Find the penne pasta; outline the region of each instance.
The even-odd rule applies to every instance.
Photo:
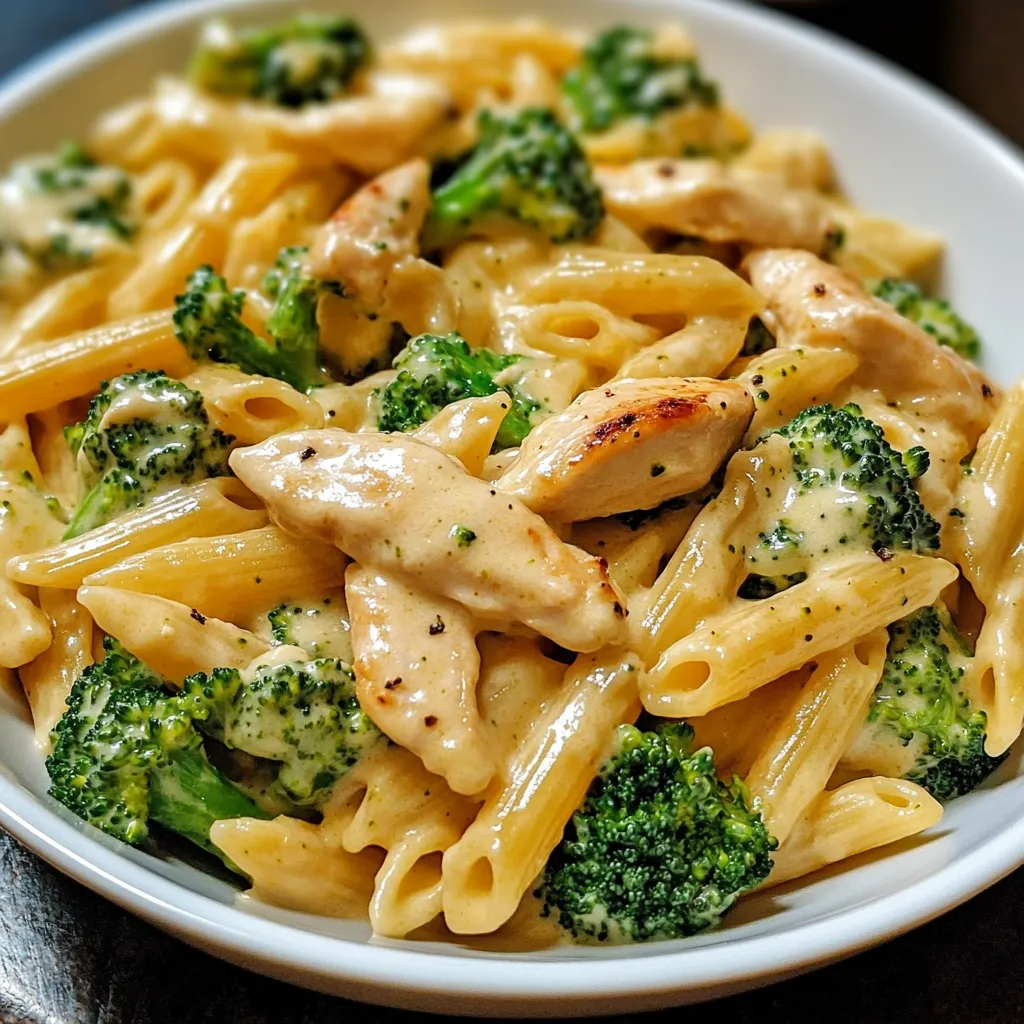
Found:
[[[207,364],[195,370],[183,379],[185,383],[202,394],[206,410],[215,426],[235,438],[240,445],[256,444],[275,434],[295,430],[325,426],[324,411],[313,399],[302,394],[283,381],[244,373],[236,368],[217,364]]]
[[[371,849],[354,855],[327,844],[317,826],[295,818],[280,816],[268,821],[251,818],[229,819],[215,822],[210,831],[211,841],[254,881],[249,895],[261,901],[305,913],[344,918],[365,918],[373,892],[374,879],[381,861],[380,851]]]
[[[180,684],[186,676],[196,672],[211,672],[216,668],[245,668],[268,649],[269,645],[259,637],[228,622],[203,615],[193,607],[161,597],[108,586],[82,586],[77,593],[77,601],[88,611],[99,628],[118,639],[124,647],[165,679]]]
[[[93,328],[55,343],[33,348],[0,365],[0,406],[7,417],[23,416],[96,391],[102,381],[134,369],[159,367],[172,376],[184,374],[191,361],[175,337],[170,312],[160,311]]]
[[[243,622],[272,603],[305,594],[316,594],[342,581],[345,559],[339,551],[311,541],[300,541],[272,526],[227,535],[195,537],[135,554],[83,578],[83,585],[110,587],[168,598],[210,616],[218,615],[231,622]]]
[[[905,780],[875,777],[854,781],[817,797],[796,823],[788,838],[774,856],[774,866],[766,885],[773,886],[810,874],[827,866],[919,833],[939,822],[942,816],[942,806],[920,786]]]
[[[27,585],[76,589],[86,577],[112,566],[129,556],[187,539],[236,533],[256,529],[266,524],[266,514],[248,491],[235,479],[226,477],[207,481],[158,496],[148,505],[131,511],[79,536],[47,548],[11,558],[7,566],[8,579]]]
[[[956,576],[955,567],[941,559],[901,553],[885,563],[873,554],[839,562],[778,595],[749,606],[744,602],[708,619],[700,628],[667,648],[644,676],[641,690],[644,706],[653,713],[676,718],[699,715],[745,696],[765,684],[828,652],[933,601]]]
[[[760,802],[764,821],[770,832],[783,843],[806,806],[825,789],[829,779],[865,718],[868,701],[880,678],[885,660],[888,636],[884,629],[878,629],[861,639],[844,645],[822,656],[804,688],[766,739],[745,780],[752,797]]]
[[[50,732],[66,711],[66,699],[75,680],[92,661],[93,621],[88,611],[72,592],[42,587],[39,592],[40,609],[49,620],[52,642],[46,650],[19,669],[19,677],[31,709],[37,744],[44,749],[50,749]]]
[[[634,677],[639,667],[634,658],[613,652],[580,658],[567,677],[563,691],[516,749],[504,783],[494,785],[478,815],[461,839],[444,854],[442,872],[445,925],[458,935],[491,932],[511,917],[561,835],[564,825],[583,797],[597,767],[605,753],[616,725],[633,719],[638,710]]]

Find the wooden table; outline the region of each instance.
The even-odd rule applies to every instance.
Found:
[[[55,872],[0,833],[0,1020],[5,1024],[321,1024],[427,1019],[315,995],[228,966],[161,934]],[[691,1011],[668,1011],[647,1018],[674,1022],[691,1013],[734,1024],[814,1021],[832,1024],[1007,1024],[1024,1021],[1024,872],[1017,873],[957,910],[903,938],[807,976]],[[781,5],[869,45],[947,88],[1016,140],[1024,142],[1024,67],[1018,52],[1024,33],[1024,4],[1014,0],[931,0],[929,15],[905,0],[858,0],[820,4],[791,0]],[[116,0],[0,0],[4,24],[0,37],[0,75],[60,37],[130,4]]]

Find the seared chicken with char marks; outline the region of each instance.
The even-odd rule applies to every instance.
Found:
[[[604,563],[561,541],[549,525],[515,498],[468,474],[453,458],[405,435],[353,434],[339,430],[314,430],[276,436],[260,445],[234,451],[230,463],[237,476],[266,503],[271,515],[290,531],[336,544],[361,565],[399,575],[424,589],[463,604],[481,624],[522,623],[570,650],[588,652],[625,640],[625,604],[610,581]]]
[[[579,521],[649,507],[703,487],[739,444],[754,414],[754,402],[740,383],[709,378],[664,378],[637,380],[618,380],[580,395],[565,412],[548,419],[528,435],[513,466],[496,482],[496,488],[517,498],[535,512],[560,522]]]

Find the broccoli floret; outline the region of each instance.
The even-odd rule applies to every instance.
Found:
[[[325,102],[344,94],[355,72],[367,62],[370,54],[369,42],[361,27],[349,17],[306,14],[270,28],[235,31],[221,19],[207,23],[188,71],[189,78],[200,88],[219,94],[256,98],[287,107],[300,107],[308,103]]]
[[[881,429],[852,404],[838,409],[825,405],[806,409],[786,425],[763,436],[759,442],[776,433],[787,440],[792,460],[792,477],[782,479],[765,494],[777,517],[743,550],[750,574],[738,594],[749,599],[769,596],[805,579],[809,562],[820,556],[855,550],[871,550],[884,559],[899,551],[927,553],[938,549],[940,525],[923,506],[912,481],[928,469],[928,452],[919,446],[901,454],[887,443]],[[813,522],[813,532],[800,527]]]
[[[142,370],[104,382],[90,404],[86,420],[66,429],[66,438],[77,459],[80,487],[83,497],[69,523],[64,539],[75,537],[128,510],[147,504],[155,495],[190,482],[229,474],[228,458],[234,438],[211,426],[200,393],[158,371]]]
[[[319,362],[319,334],[316,318],[317,299],[325,291],[341,293],[337,283],[315,281],[304,272],[302,261],[306,249],[295,247],[282,250],[272,271],[264,281],[264,287],[276,301],[266,323],[270,341],[258,336],[241,318],[245,297],[244,290],[229,290],[226,280],[207,265],[198,268],[187,281],[185,293],[175,298],[174,324],[177,337],[193,358],[234,364],[247,373],[281,379],[303,393],[327,381]]]
[[[992,758],[984,752],[987,719],[984,712],[973,707],[962,685],[970,654],[942,607],[925,607],[890,626],[886,665],[868,711],[866,743],[896,741],[913,751],[913,765],[903,776],[921,785],[943,802],[975,789],[1007,756]]]
[[[850,492],[859,500],[843,502],[843,516],[853,521],[853,526],[844,525],[842,533],[852,540],[853,529],[859,531],[874,552],[906,550],[922,553],[935,550],[939,545],[939,523],[926,511],[911,481],[928,468],[928,452],[918,446],[901,455],[885,439],[881,428],[865,416],[859,407],[851,403],[839,409],[824,405],[804,410],[788,424],[774,431],[788,441],[799,496],[823,487],[833,487]]]
[[[950,347],[966,359],[976,360],[980,354],[981,342],[974,328],[961,318],[946,301],[926,296],[918,286],[909,281],[891,278],[868,282],[872,294],[889,304],[901,315],[911,320],[934,338],[938,344]]]
[[[387,432],[409,431],[425,422],[446,406],[460,399],[490,395],[500,390],[509,394],[510,407],[497,433],[492,450],[497,451],[520,445],[533,426],[533,418],[541,409],[541,403],[517,388],[514,369],[510,375],[507,371],[521,361],[522,356],[498,354],[488,349],[472,349],[458,333],[443,336],[424,334],[412,339],[392,363],[399,373],[392,382],[374,393],[379,404],[378,429]]]
[[[129,176],[119,168],[98,164],[76,143],[66,142],[52,155],[34,157],[14,162],[0,181],[0,248],[13,251],[3,261],[4,265],[22,263],[47,270],[59,270],[83,266],[99,256],[122,247],[137,231],[137,220],[132,201],[132,185]],[[16,207],[25,214],[19,217],[2,217],[4,206]]]
[[[741,352],[742,356],[756,356],[776,347],[776,342],[774,337],[763,322],[760,317],[754,316],[750,320]]]
[[[693,729],[684,723],[671,723],[643,733],[634,726],[621,726],[618,752],[603,767],[546,866],[538,894],[543,900],[543,915],[554,917],[573,938],[606,942],[636,942],[689,936],[718,923],[738,897],[767,878],[772,866],[770,854],[777,846],[737,776],[728,784],[717,779],[711,748],[690,751]]]
[[[356,698],[354,673],[341,659],[324,658],[312,661],[260,666],[246,679],[238,670],[221,668],[209,674],[197,673],[185,679],[181,699],[200,729],[229,748],[280,763],[273,789],[297,805],[318,806],[328,797],[332,786],[361,756],[382,738]]]
[[[422,244],[426,252],[441,248],[473,234],[486,231],[490,222],[510,219],[536,229],[555,243],[591,238],[605,214],[601,193],[593,179],[591,167],[577,140],[559,124],[551,110],[531,108],[504,118],[484,110],[478,118],[479,142],[453,174],[433,192],[432,203],[423,231]]]
[[[584,49],[580,64],[565,76],[562,83],[562,92],[571,116],[571,125],[575,131],[593,133],[607,130],[621,120],[637,117],[652,120],[664,111],[693,105],[714,109],[719,103],[718,84],[704,77],[697,59],[658,53],[654,32],[621,24],[601,33]]]
[[[158,676],[110,637],[104,639],[105,660],[85,669],[72,686],[65,713],[52,733],[53,751],[45,761],[51,781],[50,794],[87,822],[126,843],[139,844],[148,838],[150,821],[175,831],[207,851],[223,857],[209,839],[210,826],[217,820],[242,816],[265,817],[256,804],[206,760],[201,739],[187,712]]]

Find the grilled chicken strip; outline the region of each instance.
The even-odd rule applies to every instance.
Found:
[[[458,602],[474,614],[479,625],[522,623],[570,650],[588,652],[625,640],[624,602],[610,581],[604,562],[562,542],[546,522],[513,497],[470,475],[451,457],[405,435],[354,434],[339,430],[314,430],[276,436],[258,446],[234,451],[230,462],[236,475],[267,504],[272,517],[288,531],[333,542],[361,565],[399,576],[420,588]]]
[[[993,389],[979,370],[952,350],[937,344],[931,336],[885,303],[871,296],[855,278],[806,251],[782,249],[752,253],[744,262],[753,284],[767,301],[766,319],[774,330],[779,346],[793,348],[829,348],[852,352],[860,363],[850,382],[855,386],[876,390],[914,416],[939,419],[963,435],[970,451],[992,418],[997,402]]]
[[[428,770],[443,777],[455,792],[471,795],[482,790],[489,783],[496,766],[490,734],[479,715],[477,697],[480,663],[472,617],[460,604],[413,589],[399,579],[376,570],[351,565],[346,574],[346,595],[351,615],[354,664],[359,702],[376,725],[390,738],[419,756]]]
[[[430,202],[428,165],[424,159],[413,159],[384,173],[349,197],[318,232],[307,259],[309,271],[318,280],[339,282],[345,290],[339,295],[328,292],[320,296],[316,310],[321,345],[345,373],[360,377],[368,366],[385,364],[389,357],[393,322],[399,322],[411,336],[430,331],[443,334],[455,328],[457,310],[441,269],[419,257],[419,233]]]
[[[823,252],[836,225],[827,204],[812,190],[789,188],[781,177],[756,171],[728,168],[713,160],[641,160],[624,166],[598,166],[594,175],[602,189],[608,211],[639,232],[657,229],[717,242],[733,242],[761,246],[793,246]]]
[[[545,421],[528,435],[513,466],[494,483],[499,490],[515,497],[533,511],[557,521],[579,521],[657,505],[666,500],[702,488],[739,443],[754,413],[754,403],[741,383],[704,378],[665,378],[618,380],[580,395],[566,411]]]
[[[370,306],[379,305],[383,297],[383,288],[398,261],[419,255],[419,233],[430,202],[428,162],[418,158],[395,167],[369,182],[346,200],[319,231],[309,255],[310,270],[317,279],[343,281],[348,295]]]

